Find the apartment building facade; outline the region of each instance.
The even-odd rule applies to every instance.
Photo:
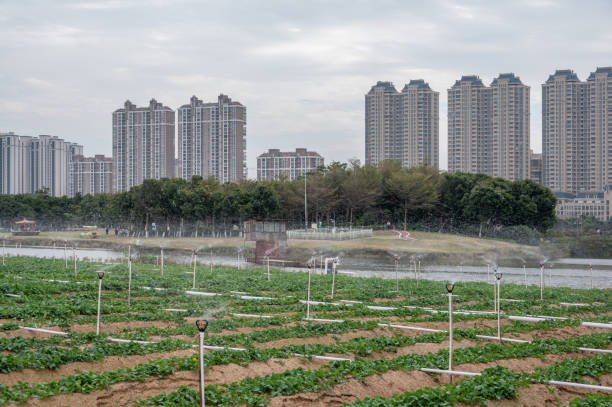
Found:
[[[399,93],[391,82],[378,81],[365,96],[365,163],[375,165],[385,160],[396,160],[401,162],[403,167],[408,167],[425,165],[439,168],[439,93],[432,90],[424,80],[411,80]]]
[[[206,178],[212,176],[222,183],[244,180],[247,176],[246,157],[246,107],[239,102],[233,101],[229,96],[220,94],[216,102],[206,103],[194,96],[190,99],[190,103],[182,106],[178,110],[178,176],[187,180],[196,175]]]
[[[84,148],[78,144],[68,142],[55,136],[41,135],[37,137],[21,136],[10,133],[1,133],[0,138],[0,193],[7,194],[33,193],[44,189],[52,196],[58,196],[71,195],[71,164],[76,155],[82,154]]]
[[[591,73],[586,81],[581,81],[572,70],[558,70],[550,76],[542,86],[542,131],[543,183],[555,192],[578,194],[599,193],[612,187],[612,67],[600,67]]]
[[[291,181],[299,178],[308,173],[316,171],[319,167],[324,166],[324,159],[319,153],[302,148],[298,148],[293,152],[282,152],[278,149],[269,149],[268,152],[262,154],[257,157],[257,181],[267,181],[284,179]]]
[[[448,171],[453,172],[481,173],[513,180],[529,178],[530,108],[529,94],[531,89],[526,86],[513,73],[501,74],[491,82],[490,87],[485,86],[480,78],[474,75],[462,76],[448,91]]]
[[[134,186],[139,185],[146,179],[174,178],[175,142],[175,115],[172,109],[152,99],[147,107],[138,107],[129,101],[125,102],[124,107],[113,112],[112,119],[113,138],[112,142],[113,156],[113,188],[115,192],[126,191]]]
[[[73,196],[78,193],[82,195],[106,193],[113,193],[113,161],[111,157],[106,157],[103,155],[96,155],[93,157],[85,157],[81,155],[77,155],[72,163],[71,180],[73,187],[73,193],[69,196]]]
[[[556,193],[557,200],[556,211],[556,216],[560,219],[566,219],[590,216],[604,222],[612,220],[612,190],[608,190],[601,192],[591,192],[574,194],[570,193]]]

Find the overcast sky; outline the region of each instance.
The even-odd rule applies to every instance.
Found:
[[[478,74],[487,85],[500,72],[515,72],[531,89],[531,146],[541,152],[541,85],[555,69],[572,69],[583,79],[598,66],[612,66],[612,1],[556,1],[552,0],[472,1],[429,0],[425,1],[260,1],[144,0],[56,1],[0,0],[0,131],[12,131],[24,135],[50,134],[84,144],[85,154],[112,154],[111,113],[128,99],[141,107],[153,97],[176,110],[194,94],[205,101],[213,101],[222,92],[247,106],[247,153],[250,178],[255,176],[256,156],[269,148],[291,150],[300,146],[320,152],[329,164],[332,160],[364,159],[364,95],[377,80],[391,80],[399,89],[411,79],[425,79],[440,95],[440,167],[447,168],[446,90],[462,75]]]

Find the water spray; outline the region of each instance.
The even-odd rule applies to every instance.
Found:
[[[501,284],[501,280],[502,274],[500,273],[495,273],[497,288],[497,296],[496,300],[497,304],[497,319],[498,337],[499,343],[502,344],[501,331],[501,321],[500,317],[501,313],[500,311],[501,299],[500,292]]]
[[[204,335],[206,330],[208,326],[208,320],[197,320],[196,325],[199,332],[199,369],[200,401],[200,406],[203,407],[205,406],[205,395],[204,372],[204,367],[205,369],[204,360]]]
[[[96,333],[97,337],[100,333],[100,320],[101,300],[101,295],[102,281],[104,274],[104,272],[98,272],[99,285],[98,290],[97,314]]]

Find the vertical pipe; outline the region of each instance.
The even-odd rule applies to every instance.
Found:
[[[335,265],[335,261],[333,261],[332,264],[332,284],[331,297],[333,300],[334,294],[335,282],[336,270]]]
[[[131,257],[132,256],[128,257],[128,307],[132,306],[131,305],[131,292],[132,272],[132,266]]]
[[[527,274],[525,265],[523,265],[524,277],[525,288],[527,288]]]
[[[270,260],[268,256],[267,259],[267,280],[270,281]]]
[[[590,289],[593,289],[593,271],[592,264],[590,264]]]
[[[196,273],[197,259],[197,255],[195,251],[194,253],[193,270],[193,284],[192,288],[195,289],[196,279]]]
[[[67,265],[67,244],[65,241],[64,250],[65,266],[66,270],[68,266]]]
[[[200,392],[200,406],[203,407],[205,406],[205,396],[204,373],[204,332],[200,330],[199,335],[199,368],[200,378],[199,382]]]
[[[3,256],[2,260],[4,266],[5,265],[6,251],[5,240],[3,240]]]
[[[99,274],[98,272],[99,281],[98,294],[97,313],[96,334],[98,337],[100,333],[100,321],[101,301],[101,291],[103,274],[101,271]]]
[[[213,250],[211,247],[210,252],[210,271],[212,274],[213,268]]]
[[[448,294],[449,302],[449,343],[449,371],[452,371],[453,349],[453,315],[452,292],[452,288],[451,290]],[[452,374],[451,377],[452,379]]]
[[[75,280],[77,277],[77,263],[76,254],[76,250],[75,246],[73,246],[73,250],[74,266],[74,272]]]
[[[161,248],[161,255],[160,253],[161,259],[160,267],[161,269],[161,275],[163,278],[164,272],[164,250],[165,249]]]
[[[308,276],[307,293],[307,305],[306,318],[309,319],[310,317],[309,310],[310,312],[310,302],[311,282],[311,270],[309,266],[308,272]]]
[[[544,277],[544,263],[541,263],[540,266],[540,300],[543,301],[543,295]]]
[[[490,266],[491,265],[487,264],[487,282],[491,281],[490,280]]]
[[[498,284],[497,293],[497,321],[498,339],[500,344],[502,343],[501,336],[501,328],[500,315],[501,297],[500,292],[501,284],[500,275],[497,280],[497,286]]]
[[[398,259],[396,255],[395,257],[395,267],[396,285],[396,292],[399,292],[398,273]]]

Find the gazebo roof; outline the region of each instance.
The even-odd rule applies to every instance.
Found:
[[[16,221],[15,224],[35,224],[35,221],[31,220],[24,219],[20,221]]]

